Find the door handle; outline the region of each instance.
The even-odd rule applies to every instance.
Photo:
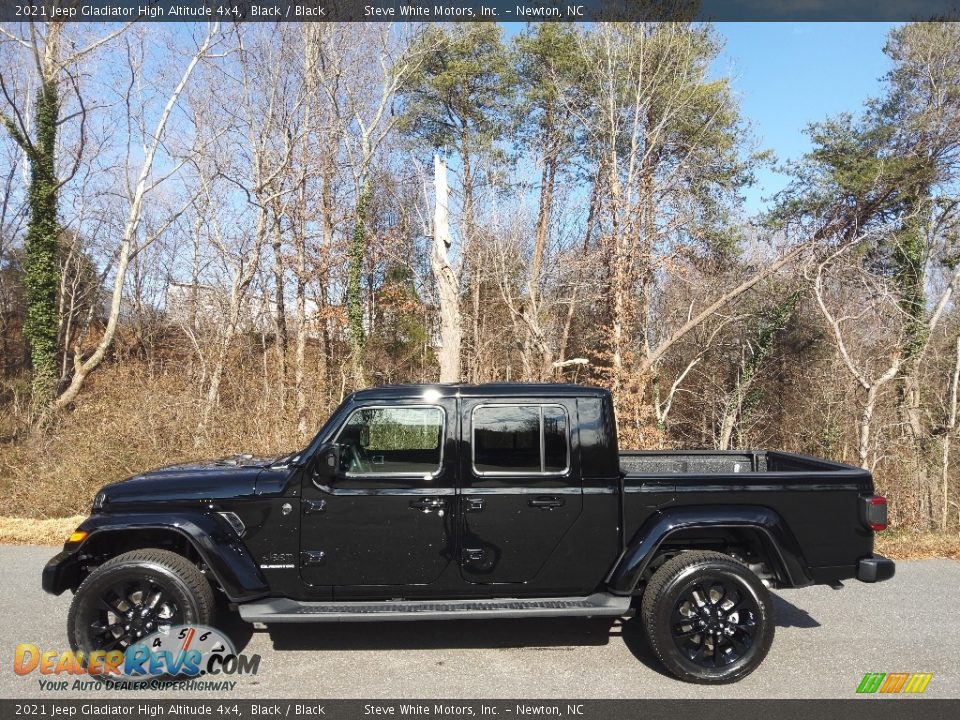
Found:
[[[542,509],[551,509],[563,506],[565,502],[563,498],[557,497],[538,497],[529,499],[529,506]]]
[[[409,505],[413,509],[417,509],[424,513],[429,513],[435,510],[440,511],[445,507],[445,500],[438,498],[421,498],[410,501]]]

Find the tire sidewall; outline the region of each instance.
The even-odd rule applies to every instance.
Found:
[[[675,675],[689,682],[719,684],[737,681],[754,671],[764,659],[772,643],[775,627],[772,604],[769,591],[752,572],[731,562],[701,563],[684,568],[666,583],[657,597],[647,630],[653,635],[662,660]],[[687,659],[678,648],[672,635],[672,613],[679,599],[697,583],[706,577],[722,579],[726,582],[736,583],[738,587],[749,594],[757,607],[757,620],[758,628],[752,646],[743,657],[719,670],[698,666]]]
[[[182,624],[207,624],[208,618],[202,617],[195,596],[185,581],[174,570],[158,563],[131,560],[96,570],[83,582],[74,597],[68,617],[68,638],[72,650],[88,652],[96,648],[90,647],[84,634],[85,630],[83,626],[91,605],[98,603],[100,595],[111,585],[126,579],[146,580],[162,586],[172,594],[183,615]]]

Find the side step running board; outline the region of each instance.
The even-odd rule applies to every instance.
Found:
[[[483,599],[428,601],[304,602],[283,598],[247,603],[239,606],[240,615],[245,621],[267,623],[294,622],[351,622],[389,620],[408,621],[449,619],[514,618],[578,616],[622,616],[629,610],[631,598],[602,593],[596,593],[586,597],[570,597],[527,599]]]

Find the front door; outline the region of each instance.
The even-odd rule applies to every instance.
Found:
[[[566,533],[577,520],[582,510],[582,493],[577,448],[571,439],[577,404],[553,402],[489,402],[481,400],[463,400],[461,412],[463,446],[470,450],[461,454],[462,493],[460,498],[462,523],[461,574],[469,583],[530,583],[546,564]]]
[[[430,405],[393,402],[388,406],[358,406],[347,418],[333,440],[339,448],[339,466],[332,471],[306,475],[301,503],[301,578],[310,585],[335,587],[428,585],[437,579],[452,560],[455,535],[451,527],[455,485],[457,447],[447,428],[456,427],[456,406],[453,400]]]

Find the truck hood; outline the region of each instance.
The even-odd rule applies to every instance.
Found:
[[[215,471],[227,468],[263,468],[279,460],[284,456],[256,457],[250,454],[239,454],[215,459],[194,461],[166,466],[152,470],[134,477],[158,476],[168,474],[174,474],[186,471]]]
[[[250,455],[237,455],[211,460],[199,461],[167,466],[141,473],[124,480],[107,485],[98,492],[94,504],[94,509],[109,511],[136,505],[161,502],[186,503],[192,504],[220,499],[235,499],[253,495],[258,477],[264,468],[283,460],[284,456],[270,457],[254,457]]]

